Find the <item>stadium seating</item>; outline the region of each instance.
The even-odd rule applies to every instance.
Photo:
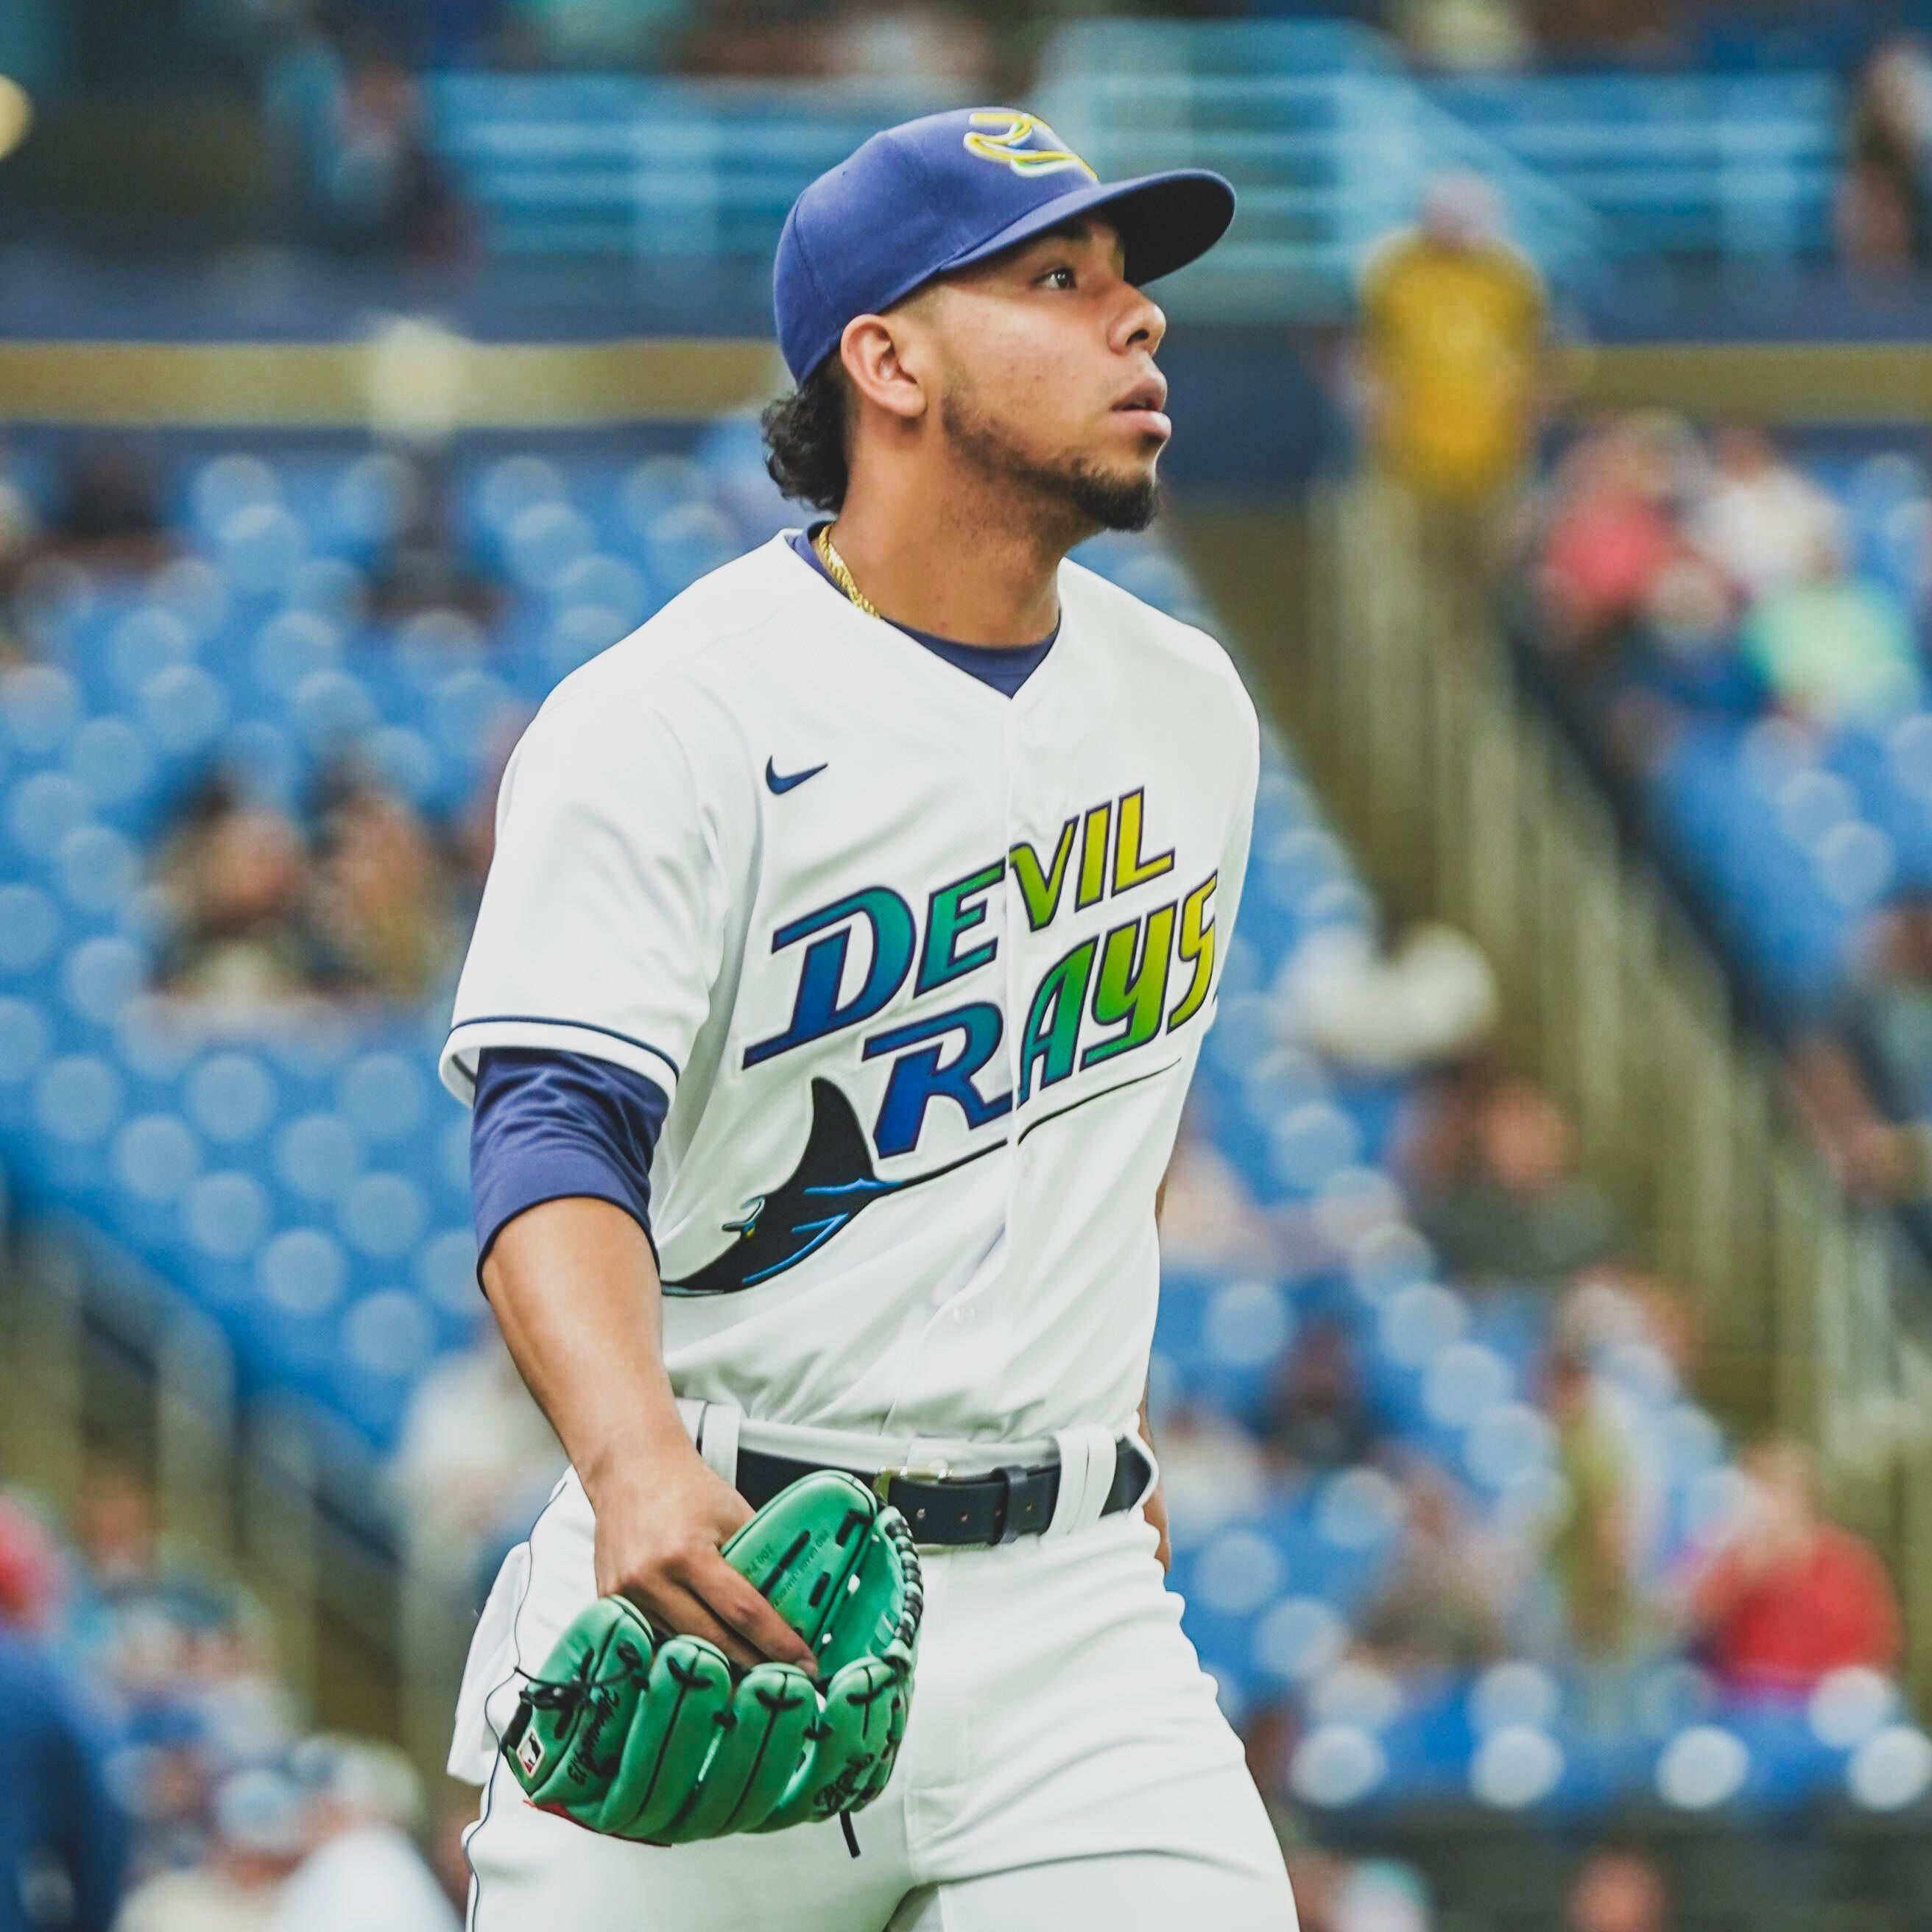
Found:
[[[421,1372],[472,1333],[479,1314],[467,1196],[466,1120],[435,1082],[448,986],[418,1012],[198,1036],[159,1024],[146,994],[156,930],[148,862],[174,802],[212,758],[236,760],[267,796],[292,802],[335,747],[352,740],[401,791],[433,814],[456,812],[488,778],[488,746],[562,675],[715,563],[794,520],[764,478],[751,427],[731,421],[643,454],[595,439],[459,448],[452,476],[462,542],[507,587],[500,616],[487,628],[448,614],[387,624],[357,616],[355,595],[400,512],[396,459],[380,451],[310,440],[170,448],[171,511],[183,555],[152,579],[118,583],[56,566],[36,580],[27,626],[38,657],[0,682],[0,1150],[24,1202],[82,1214],[206,1305],[230,1334],[250,1387],[301,1389],[386,1448]],[[1236,1714],[1286,1698],[1306,1720],[1292,1776],[1301,1802],[1339,1818],[1472,1798],[1501,1816],[1583,1816],[1634,1790],[1693,1818],[1732,1804],[1772,1810],[1826,1792],[1859,1816],[1898,1811],[1932,1789],[1932,1744],[1905,1720],[1891,1686],[1853,1673],[1798,1708],[1726,1708],[1694,1670],[1662,1659],[1640,1686],[1641,1732],[1599,1736],[1563,1672],[1517,1660],[1473,1678],[1406,1683],[1346,1655],[1349,1628],[1402,1534],[1402,1489],[1366,1464],[1282,1490],[1224,1521],[1177,1520],[1175,1572],[1194,1641]],[[1447,1468],[1485,1516],[1523,1521],[1554,1480],[1552,1433],[1534,1388],[1546,1319],[1540,1303],[1498,1293],[1475,1304],[1442,1281],[1387,1170],[1404,1095],[1400,1083],[1340,1076],[1282,1038],[1270,989],[1282,962],[1310,932],[1374,912],[1346,851],[1270,734],[1240,932],[1229,948],[1194,1102],[1208,1132],[1258,1207],[1300,1210],[1322,1234],[1320,1262],[1270,1271],[1172,1270],[1155,1337],[1154,1391],[1252,1422],[1297,1328],[1318,1316],[1347,1330],[1393,1438]],[[1599,1364],[1648,1459],[1646,1567],[1660,1574],[1724,1508],[1736,1482],[1718,1431],[1654,1348],[1632,1342]],[[1156,604],[1198,617],[1198,593],[1177,562],[1148,540],[1103,538],[1082,556]],[[28,487],[51,475],[51,452],[28,442],[18,460]]]
[[[1789,261],[1826,248],[1846,100],[1822,40],[1812,64],[1781,71],[1505,76],[1430,81],[1406,73],[1392,42],[1356,20],[1326,17],[1203,22],[1101,18],[1063,28],[1044,51],[1031,100],[1106,178],[1184,164],[1220,169],[1240,190],[1242,217],[1236,233],[1162,296],[1180,313],[1261,319],[1346,312],[1364,259],[1391,228],[1411,219],[1427,182],[1450,170],[1480,172],[1507,203],[1511,230],[1552,280],[1594,287],[1619,258]],[[506,256],[626,256],[657,271],[763,267],[793,196],[878,124],[956,101],[825,95],[776,82],[722,89],[658,76],[460,72],[430,83],[436,150],[480,215],[488,246]]]
[[[1849,952],[1866,917],[1895,890],[1932,881],[1932,705],[1906,701],[1867,718],[1824,728],[1804,728],[1769,710],[1761,691],[1739,702],[1727,691],[1714,700],[1680,688],[1670,692],[1684,721],[1645,779],[1652,825],[1714,919],[1737,963],[1774,1016],[1792,1022],[1822,1013],[1844,984]],[[1926,479],[1915,461],[1892,449],[1862,454],[1828,443],[1812,452],[1804,467],[1843,513],[1852,567],[1918,620],[1928,584]],[[1628,674],[1634,685],[1646,681],[1647,671],[1634,662]]]

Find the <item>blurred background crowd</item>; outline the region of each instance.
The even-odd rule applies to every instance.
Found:
[[[881,122],[950,100],[1036,96],[1110,172],[1195,158],[1236,172],[1244,215],[1226,256],[1174,281],[1172,515],[1082,560],[1233,646],[1270,722],[1243,918],[1165,1192],[1152,1407],[1186,1624],[1276,1816],[1307,1932],[1887,1932],[1932,1913],[1924,1365],[1913,1352],[1932,1250],[1932,481],[1912,412],[1932,198],[1932,7],[1816,0],[1396,0],[1349,7],[762,6],[747,0],[14,0],[1,28],[0,337],[0,1166],[9,1202],[1,1450],[1,1928],[448,1928],[464,1911],[468,1794],[439,1771],[465,1625],[562,1466],[476,1288],[464,1120],[434,1075],[510,746],[548,688],[714,565],[800,518],[766,478],[748,409],[772,384],[760,310],[776,224],[802,182]]]

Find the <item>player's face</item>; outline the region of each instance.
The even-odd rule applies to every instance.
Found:
[[[1172,428],[1164,410],[1166,385],[1153,362],[1166,325],[1160,307],[1124,277],[1124,250],[1114,226],[1099,218],[1082,218],[952,276],[938,286],[932,313],[944,368],[940,422],[959,454],[997,480],[1064,504],[1078,520],[1100,527],[1138,530],[1151,521],[1156,502],[1156,465]]]

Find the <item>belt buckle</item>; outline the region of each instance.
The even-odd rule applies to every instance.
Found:
[[[935,1482],[946,1480],[952,1474],[952,1465],[945,1459],[937,1459],[929,1462],[908,1462],[876,1473],[871,1486],[882,1503],[890,1504],[890,1488],[896,1480]]]

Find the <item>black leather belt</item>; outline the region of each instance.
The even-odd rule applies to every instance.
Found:
[[[950,1546],[998,1545],[1044,1531],[1052,1516],[1060,1487],[1060,1465],[1058,1462],[1035,1467],[1003,1466],[982,1476],[955,1478],[927,1467],[880,1472],[851,1471],[896,1508],[906,1519],[916,1544]],[[754,1510],[762,1507],[792,1482],[825,1466],[740,1448],[734,1486]],[[1139,1500],[1152,1470],[1137,1440],[1124,1436],[1117,1439],[1114,1476],[1100,1514],[1116,1513]]]

